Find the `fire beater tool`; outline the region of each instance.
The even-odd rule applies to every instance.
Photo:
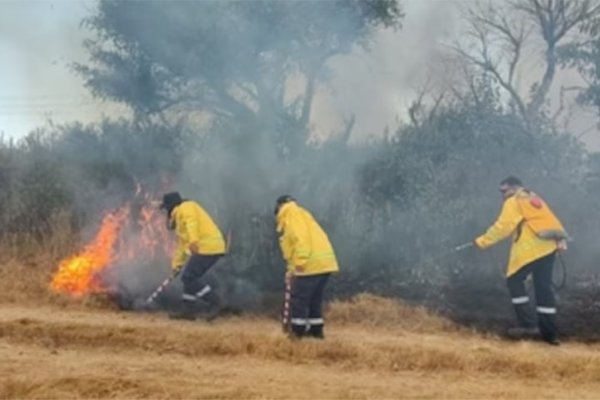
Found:
[[[149,306],[153,304],[156,299],[174,279],[176,279],[181,272],[182,268],[173,271],[171,275],[164,279],[163,281],[148,298],[144,301],[144,306]],[[225,254],[228,254],[231,244],[232,234],[230,230],[227,235],[227,239],[226,243]]]

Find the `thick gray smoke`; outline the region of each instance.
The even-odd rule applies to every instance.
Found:
[[[139,182],[158,196],[162,191],[179,190],[184,196],[200,201],[215,218],[225,233],[232,232],[232,251],[219,268],[233,285],[233,292],[244,282],[238,297],[246,297],[264,287],[280,286],[283,269],[274,232],[273,202],[281,193],[291,193],[316,214],[331,231],[344,215],[340,205],[355,204],[357,185],[355,177],[359,167],[371,151],[368,147],[352,148],[347,144],[353,126],[341,127],[333,142],[309,143],[311,132],[307,127],[312,109],[313,87],[325,81],[331,54],[345,54],[360,42],[367,41],[378,24],[394,25],[399,16],[395,2],[380,2],[390,10],[373,8],[367,3],[264,3],[261,9],[250,3],[174,3],[168,7],[158,3],[100,2],[98,10],[86,25],[101,34],[123,33],[106,42],[100,41],[87,45],[95,63],[76,66],[76,70],[85,77],[90,88],[100,96],[130,104],[140,123],[103,126],[108,155],[122,169],[126,178],[117,181],[121,187]],[[148,286],[138,279],[157,280],[149,274],[126,274],[132,291]],[[122,142],[118,136],[134,129],[134,143]],[[268,26],[274,22],[281,25],[278,37]],[[91,203],[79,193],[79,201],[89,209]],[[144,150],[126,159],[128,152],[135,148]],[[314,20],[314,25],[305,26],[305,20]],[[137,50],[126,53],[129,45]]]
[[[256,309],[269,307],[283,285],[283,266],[275,232],[274,201],[281,194],[292,194],[320,220],[336,248],[342,272],[332,284],[332,293],[341,296],[368,291],[433,303],[437,306],[471,311],[480,302],[494,310],[502,293],[505,247],[479,254],[472,249],[451,256],[447,251],[478,236],[493,220],[501,205],[497,190],[498,181],[513,173],[549,201],[576,240],[566,260],[574,281],[586,279],[599,255],[593,240],[600,232],[596,182],[589,179],[595,168],[592,155],[544,114],[531,125],[524,121],[489,74],[447,57],[449,37],[460,32],[453,2],[406,2],[404,19],[392,8],[382,14],[372,13],[371,2],[135,2],[101,1],[85,24],[96,41],[86,43],[91,59],[74,67],[96,96],[128,105],[134,120],[108,121],[96,127],[68,126],[39,148],[50,147],[56,171],[66,182],[62,188],[81,215],[95,215],[131,199],[138,183],[156,198],[166,191],[178,190],[186,198],[198,200],[232,238],[231,251],[213,271],[233,303]],[[145,296],[169,273],[165,260],[151,265],[122,268],[118,280],[136,295]],[[455,83],[455,72],[467,73],[467,79]],[[43,159],[31,146],[23,152]],[[425,88],[424,102],[418,103],[418,90]],[[92,225],[97,221],[91,217],[80,225]],[[176,283],[166,295],[176,297]],[[384,7],[397,4],[392,1],[380,1]]]

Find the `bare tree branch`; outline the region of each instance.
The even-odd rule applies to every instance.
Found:
[[[433,106],[430,111],[428,117],[428,121],[432,121],[436,115],[438,110],[444,99],[446,95],[446,93],[440,93],[434,100],[434,102]]]
[[[346,145],[348,144],[353,130],[355,125],[356,119],[356,114],[354,113],[349,117],[351,118],[344,118],[344,128],[339,138],[340,142]]]
[[[433,119],[447,94],[445,90],[435,95],[432,88],[436,85],[431,81],[433,80],[429,76],[425,83],[417,90],[417,98],[413,101],[408,109],[409,117],[411,121],[415,126],[419,127]],[[429,107],[426,106],[426,97],[431,97],[432,101],[432,105]],[[424,112],[428,110],[427,114]]]
[[[300,119],[301,123],[306,126],[309,123],[312,106],[313,101],[315,93],[316,85],[316,72],[312,72],[307,78],[306,87],[305,91]]]
[[[478,66],[483,70],[491,74],[501,87],[507,91],[516,105],[521,115],[526,119],[527,117],[527,109],[521,97],[514,87],[506,80],[502,76],[498,69],[485,54],[487,52],[483,51],[482,58],[479,59],[471,55],[467,52],[459,48],[455,48],[456,51],[472,63]]]
[[[478,12],[470,10],[470,18],[475,21],[491,30],[497,36],[508,45],[509,50],[512,54],[509,64],[509,69],[507,78],[507,82],[512,85],[517,64],[520,61],[522,48],[528,34],[524,21],[520,19],[517,26],[511,25],[505,13],[501,11],[492,8],[485,10],[480,8]]]
[[[559,42],[578,25],[594,18],[600,14],[600,3],[587,0],[526,0],[518,2],[512,2],[514,8],[521,11],[535,24],[540,28],[542,36],[546,44],[545,57],[546,68],[540,83],[536,86],[528,106],[530,113],[538,114],[547,96],[555,75],[557,67],[557,60],[556,49]]]
[[[502,89],[506,91],[526,121],[537,118],[540,114],[554,80],[558,66],[557,45],[578,26],[600,16],[600,2],[596,0],[510,0],[498,6],[498,2],[490,1],[483,3],[479,2],[467,9],[465,15],[469,25],[468,34],[473,40],[477,50],[468,49],[464,46],[455,46],[455,50],[467,62],[490,74]],[[523,49],[533,32],[538,32],[544,43],[544,73],[532,87],[530,99],[526,100],[515,87],[514,80],[522,55]]]

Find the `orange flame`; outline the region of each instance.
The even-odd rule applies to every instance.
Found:
[[[154,207],[146,206],[141,207],[137,210],[128,203],[116,211],[105,215],[102,221],[98,232],[93,240],[85,246],[80,253],[66,258],[59,263],[58,269],[52,280],[50,287],[54,291],[78,297],[86,294],[106,292],[108,289],[100,277],[109,268],[141,260],[148,260],[155,256],[159,250],[169,255],[172,245],[172,241],[160,213]]]

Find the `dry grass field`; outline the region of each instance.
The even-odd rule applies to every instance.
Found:
[[[100,303],[57,300],[50,295],[40,296],[43,301],[19,299],[18,292],[11,297],[3,295],[0,309],[0,399],[33,398],[163,398],[269,399],[426,398],[579,398],[600,398],[600,346],[568,342],[557,348],[534,342],[510,342],[464,329],[426,311],[389,300],[363,295],[351,301],[330,304],[327,340],[291,342],[282,335],[276,321],[254,316],[233,317],[210,322],[171,321],[163,314],[121,313]]]

